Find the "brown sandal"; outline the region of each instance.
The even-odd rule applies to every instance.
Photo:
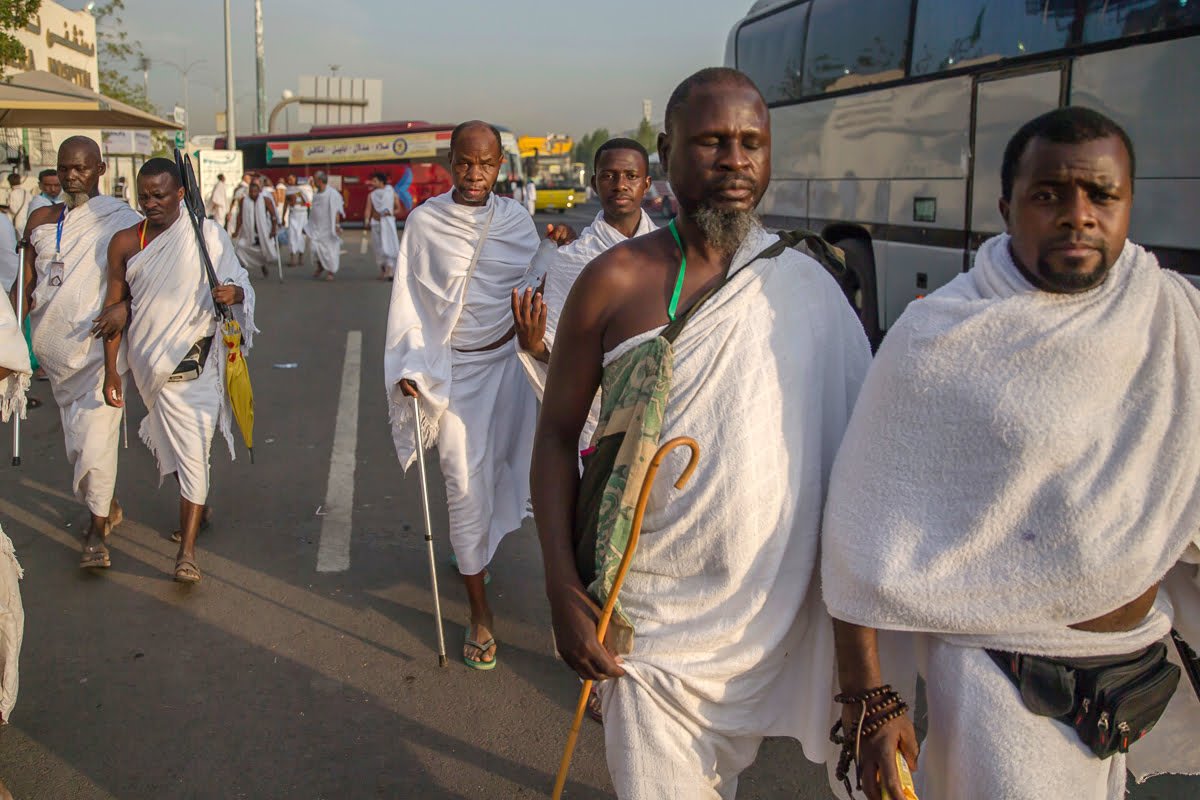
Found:
[[[110,553],[108,549],[101,540],[98,544],[88,545],[84,545],[79,565],[81,569],[90,569],[107,568],[111,567],[111,560]]]
[[[195,562],[190,558],[184,557],[180,557],[176,562],[174,573],[174,581],[187,584],[198,584],[201,580],[202,576]]]

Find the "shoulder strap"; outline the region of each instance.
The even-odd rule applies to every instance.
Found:
[[[493,196],[493,202],[485,221],[480,237],[474,249],[468,269],[466,282],[464,284],[464,297],[477,265],[483,247],[487,239],[494,214],[499,201],[497,197]]]
[[[759,260],[776,258],[789,248],[794,248],[801,244],[805,244],[820,263],[837,277],[846,271],[844,251],[824,240],[818,233],[804,229],[780,231],[777,240],[747,262],[746,266]],[[728,283],[733,276],[727,275],[721,281],[706,291],[692,303],[688,309],[673,320],[660,336],[672,344],[698,309]]]

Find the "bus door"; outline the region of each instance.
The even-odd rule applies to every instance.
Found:
[[[964,249],[963,271],[970,267],[975,251],[984,240],[1004,231],[1004,224],[997,205],[1001,194],[1001,170],[1004,149],[1008,141],[1021,126],[1035,117],[1065,103],[1068,71],[1066,62],[1055,62],[1022,69],[985,73],[978,76],[973,86],[970,138],[971,163],[968,178],[966,215],[967,219],[967,239]]]

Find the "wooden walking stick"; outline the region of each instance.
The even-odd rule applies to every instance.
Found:
[[[683,489],[694,472],[701,452],[698,443],[690,437],[676,437],[661,445],[652,459],[645,475],[635,508],[629,540],[627,544],[597,626],[597,638],[603,644],[619,592],[629,567],[639,539],[646,506],[659,468],[668,453],[679,446],[688,446],[691,451],[691,459],[674,485],[676,489]],[[593,681],[587,680],[583,684],[553,790],[552,800],[560,800],[566,781],[572,756],[581,727]]]

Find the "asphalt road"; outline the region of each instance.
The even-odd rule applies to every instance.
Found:
[[[389,285],[375,280],[375,267],[358,251],[359,233],[348,231],[342,272],[333,284],[313,282],[306,267],[288,270],[285,284],[256,278],[260,336],[250,362],[257,406],[255,464],[241,450],[232,464],[222,443],[213,444],[214,527],[201,535],[199,561],[205,580],[191,589],[172,582],[177,493],[169,483],[160,489],[152,457],[135,435],[142,408],[131,402],[129,448],[121,452],[119,495],[129,518],[113,535],[113,569],[95,575],[76,569],[84,513],[69,495],[69,473],[53,403],[32,412],[25,426],[23,467],[0,467],[0,516],[26,570],[22,587],[26,616],[20,695],[11,725],[0,730],[0,776],[18,800],[128,798],[517,798],[549,795],[579,684],[553,656],[536,536],[531,524],[506,539],[495,560],[492,586],[500,666],[490,674],[470,671],[458,659],[468,609],[448,559],[444,492],[433,454],[429,459],[449,668],[438,668],[416,473],[402,475],[391,447],[381,369]],[[739,798],[830,798],[823,770],[809,765],[795,742],[769,741],[743,780]],[[611,798],[599,726],[587,722],[573,762],[569,798]],[[318,562],[337,563],[339,533],[348,534],[345,571],[318,572]],[[594,207],[538,220],[586,225]],[[1139,791],[1142,799],[1186,796],[1182,782],[1177,791]],[[35,395],[49,401],[47,384],[35,384]],[[360,369],[351,356],[360,340]]]

